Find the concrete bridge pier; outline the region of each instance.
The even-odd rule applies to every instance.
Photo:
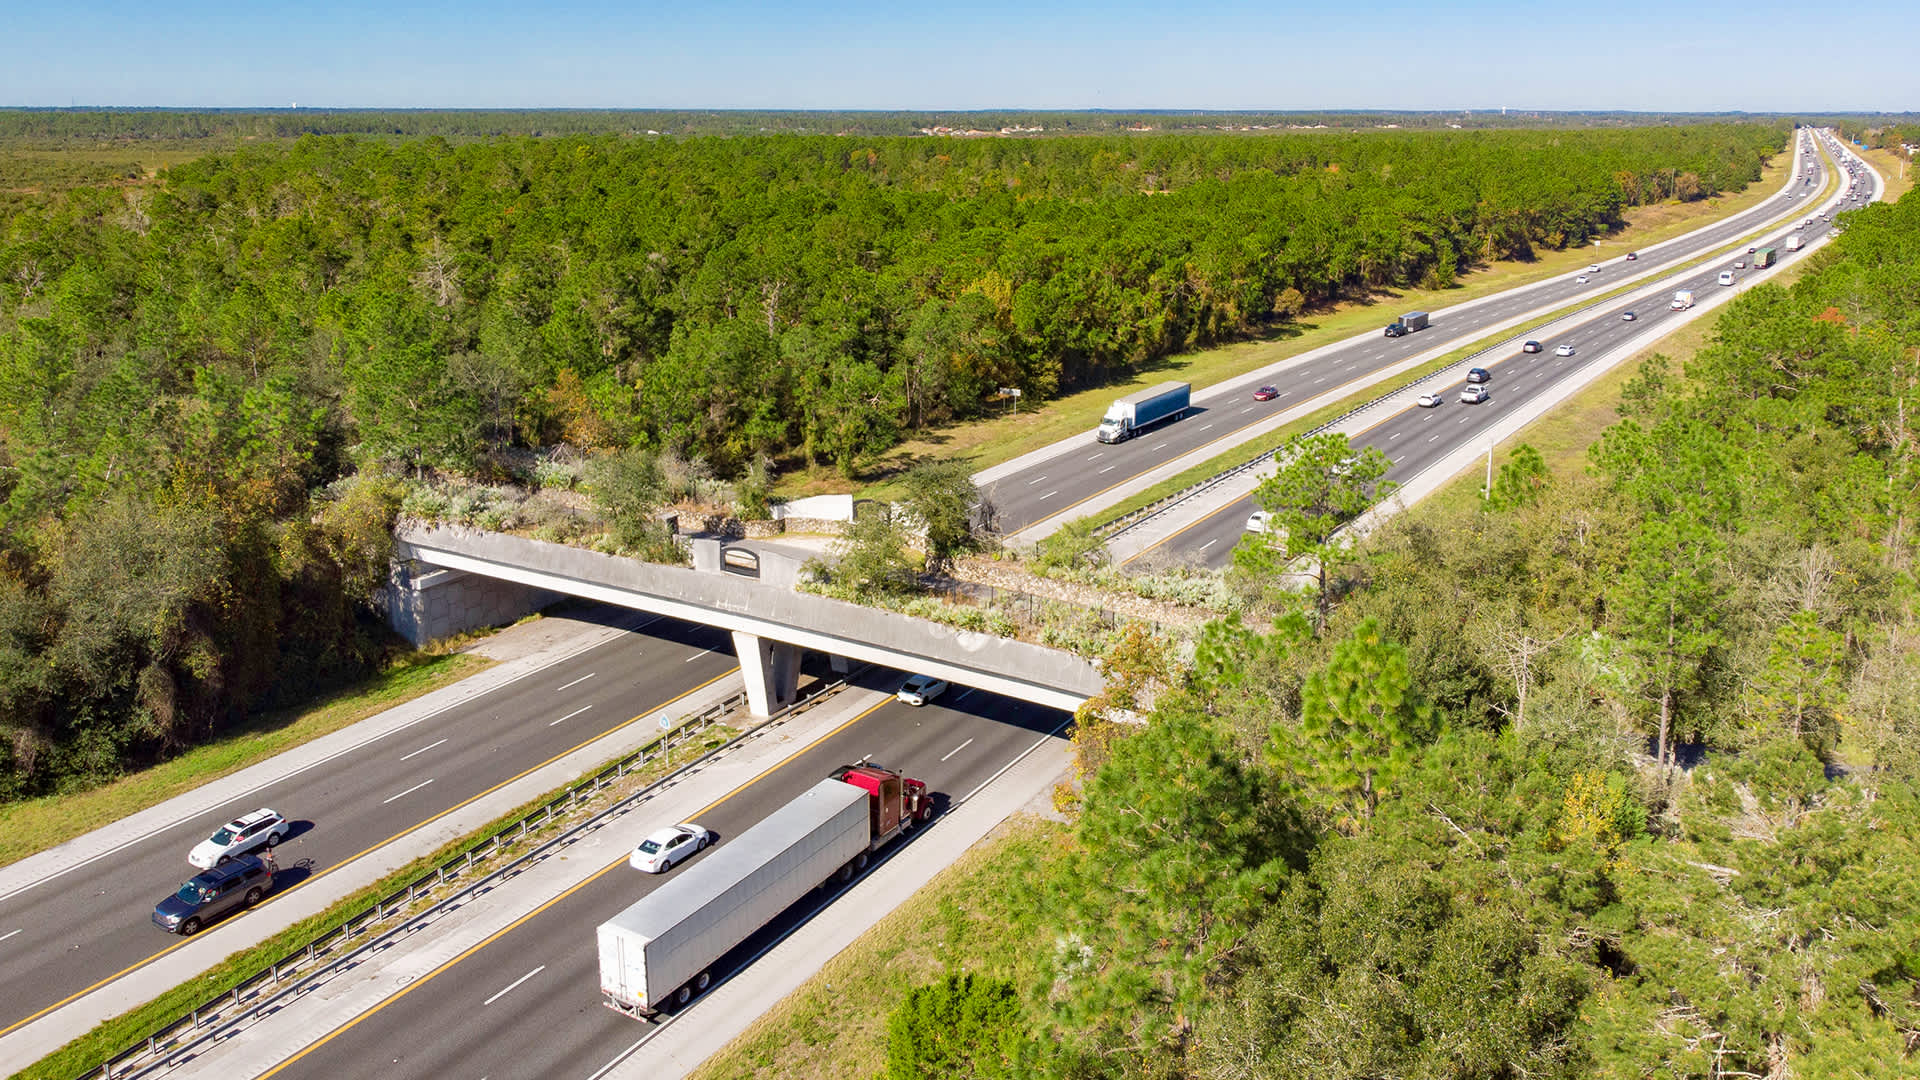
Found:
[[[756,717],[765,718],[796,701],[802,650],[797,646],[738,631],[731,631],[751,714]]]

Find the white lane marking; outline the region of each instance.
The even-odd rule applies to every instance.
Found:
[[[954,703],[956,704],[972,694],[977,688],[968,688],[960,694],[954,699]]]
[[[1325,381],[1325,376],[1315,380],[1315,384],[1317,385]]]
[[[703,658],[708,654],[707,650],[695,654],[682,662],[684,663],[690,663]]]
[[[1150,452],[1159,450],[1164,448],[1170,444],[1162,442],[1164,443],[1154,446]]]
[[[1206,544],[1203,544],[1199,551],[1204,551],[1218,542],[1218,538],[1208,540]]]
[[[1210,423],[1206,425],[1201,426],[1198,430],[1202,430],[1202,431],[1210,429],[1214,425]]]
[[[1430,437],[1428,441],[1430,443],[1437,440],[1439,436],[1437,434]]]
[[[1028,486],[1031,486],[1047,478],[1045,474],[1027,482]]]
[[[1390,440],[1399,438],[1401,433],[1395,432],[1390,436]]]
[[[1044,501],[1058,494],[1057,489],[1040,497],[1037,501]]]
[[[588,674],[556,688],[556,692],[565,690],[593,678],[596,673],[588,673]]]
[[[1283,398],[1289,396],[1290,396],[1291,391],[1283,391],[1279,396]]]
[[[976,739],[970,738],[938,760],[944,762],[971,744]]]
[[[21,933],[23,929],[17,929],[0,936],[0,941],[4,941]]]
[[[1242,414],[1253,411],[1254,406],[1249,406],[1242,409],[1241,412]]]
[[[421,789],[435,782],[431,779],[414,786],[383,801],[382,806]]]
[[[593,705],[588,705],[574,711],[554,721],[550,722],[548,726],[555,726],[571,718],[591,709]]]
[[[544,970],[546,965],[540,965],[483,1002],[483,1007],[491,1004]]]
[[[443,738],[418,749],[402,757],[398,760],[404,761],[425,752],[446,742],[448,738]]]
[[[1458,422],[1459,424],[1463,424],[1468,423],[1469,417],[1463,415]]]
[[[1090,461],[1104,455],[1105,451],[1100,451],[1088,457],[1086,460]]]
[[[1099,470],[1099,474],[1102,475],[1113,470],[1116,466],[1110,465]]]

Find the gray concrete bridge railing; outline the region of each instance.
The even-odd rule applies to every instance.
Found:
[[[483,610],[494,615],[502,582],[522,591],[526,611],[563,594],[721,628],[732,632],[752,712],[765,716],[792,700],[802,649],[926,674],[1048,707],[1072,710],[1103,689],[1104,680],[1093,663],[1069,652],[822,597],[731,574],[659,565],[557,544],[458,526],[403,525],[396,533],[394,581],[388,592],[388,611],[401,631],[439,624],[458,631],[452,616],[428,614],[419,589],[440,586],[439,611]],[[470,591],[488,597],[487,604],[466,604],[459,596]]]

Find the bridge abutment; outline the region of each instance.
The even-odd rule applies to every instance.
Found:
[[[476,629],[507,624],[566,598],[563,594],[503,579],[396,559],[381,598],[390,626],[416,647]]]

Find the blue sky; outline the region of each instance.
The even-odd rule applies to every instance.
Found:
[[[1314,3],[1168,2],[919,4],[910,2],[553,2],[379,3],[319,0],[304,5],[0,0],[0,105],[70,105],[423,107],[1010,108],[1431,109],[1516,107],[1679,111],[1920,110],[1920,3],[1644,2]]]

